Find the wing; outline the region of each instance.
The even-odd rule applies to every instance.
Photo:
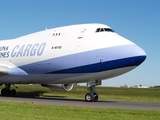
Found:
[[[7,60],[0,60],[0,76],[11,75],[28,75],[25,71],[21,69],[9,61]]]

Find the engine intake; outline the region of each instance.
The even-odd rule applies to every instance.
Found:
[[[72,90],[73,86],[73,84],[41,84],[41,86],[46,87],[47,87],[53,91],[68,91]]]

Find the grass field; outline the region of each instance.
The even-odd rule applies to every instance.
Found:
[[[1,109],[0,114],[0,120],[159,120],[160,118],[160,111],[134,110],[127,110],[111,109],[91,108],[86,108],[63,106],[56,106],[44,105],[40,105],[25,103],[12,103],[0,102]]]
[[[160,111],[142,110],[130,110],[114,109],[92,108],[85,108],[69,106],[62,106],[44,105],[40,105],[28,103],[16,103],[4,102],[0,102],[0,120],[107,120],[159,120],[160,118]],[[117,88],[101,87],[97,87],[97,90],[99,94],[100,100],[120,100],[141,101],[145,101],[160,102],[160,89],[151,88],[147,89],[133,88]],[[72,91],[68,92],[62,92],[52,91],[47,88],[43,87],[39,85],[18,85],[19,88],[17,90],[17,96],[51,96],[58,97],[79,98],[83,98],[87,91],[88,92],[86,87],[80,87],[78,86],[74,87]],[[1,89],[5,86],[1,86],[0,89]]]

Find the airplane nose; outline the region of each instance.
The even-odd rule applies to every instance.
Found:
[[[144,50],[138,46],[137,45],[133,48],[132,57],[133,55],[132,61],[133,59],[133,64],[137,66],[141,64],[146,58],[146,54]]]

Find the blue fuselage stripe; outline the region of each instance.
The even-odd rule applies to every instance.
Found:
[[[110,70],[121,68],[134,66],[138,66],[141,62],[136,64],[135,65],[132,59],[137,59],[135,60],[141,59],[139,60],[144,59],[145,59],[145,56],[139,56],[137,57],[133,57],[121,59],[109,61],[104,62],[100,63],[91,64],[89,65],[81,66],[73,68],[67,69],[56,71],[50,72],[46,74],[51,74],[55,73],[58,74],[73,73],[89,73],[100,72]]]

